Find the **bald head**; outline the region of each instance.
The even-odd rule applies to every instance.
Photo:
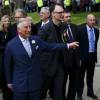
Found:
[[[87,25],[90,27],[94,27],[94,26],[96,22],[95,16],[92,14],[88,14],[87,17]]]

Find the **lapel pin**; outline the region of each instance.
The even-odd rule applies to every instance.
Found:
[[[32,44],[35,44],[35,40],[32,40]]]

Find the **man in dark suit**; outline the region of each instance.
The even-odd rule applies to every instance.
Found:
[[[26,12],[22,9],[16,9],[15,12],[14,16],[14,20],[15,22],[8,28],[9,34],[10,32],[10,37],[11,39],[17,35],[17,24],[19,19],[21,18],[25,18],[27,16]]]
[[[75,100],[76,90],[76,86],[78,85],[76,85],[78,74],[80,63],[79,48],[75,48],[77,49],[69,49],[69,51],[67,52],[65,51],[63,52],[64,56],[64,65],[65,71],[64,69],[65,73],[65,75],[64,79],[65,77],[64,84],[64,96],[66,92],[65,93],[66,87],[66,83],[68,79],[68,75],[69,77],[69,84],[67,96],[67,99],[66,99],[66,95],[65,98],[65,100],[69,100]],[[65,26],[63,28],[64,32],[62,32],[62,38],[63,42],[68,43],[70,43],[74,41],[79,41],[79,35],[78,30],[76,25],[71,23],[71,14],[68,10],[67,13],[65,10],[64,14],[64,18],[63,19]]]
[[[97,44],[99,37],[99,30],[94,27],[95,23],[95,16],[93,14],[89,14],[88,16],[87,14],[87,24],[84,25],[80,27],[80,51],[81,65],[79,75],[77,92],[78,100],[82,100],[82,96],[84,87],[84,79],[85,73],[86,71],[86,75],[87,89],[87,96],[88,96],[94,99],[97,99],[97,97],[94,93],[93,86],[93,80],[95,68],[95,64],[97,61]]]
[[[41,66],[42,64],[41,68],[43,73],[44,80],[42,88],[42,95],[44,96],[49,88],[50,92],[51,90],[50,94],[51,93],[53,100],[63,100],[63,85],[64,75],[63,64],[63,60],[62,53],[58,51],[59,52],[51,52],[53,53],[44,52],[41,54],[41,58],[40,58],[42,63]],[[38,35],[45,41],[49,43],[56,43],[61,42],[62,25],[63,14],[64,10],[62,6],[63,5],[57,4],[56,4],[52,6],[50,10],[51,10],[51,18],[49,22],[50,23],[48,23],[39,30]]]
[[[36,27],[37,33],[41,27],[45,25],[49,22],[50,14],[50,12],[49,7],[42,7],[40,11],[40,15],[41,21],[37,23],[36,22]]]
[[[29,34],[31,34],[31,23],[27,20],[26,19],[22,21],[20,18],[20,21],[17,26],[18,34],[18,36],[17,36],[10,41],[7,45],[5,52],[5,58],[4,63],[5,69],[5,73],[7,81],[7,85],[9,89],[13,90],[13,100],[40,100],[40,92],[42,81],[41,69],[40,68],[41,64],[39,58],[39,56],[42,50],[49,51],[53,52],[51,51],[66,49],[67,52],[68,48],[75,48],[78,46],[77,42],[75,42],[68,44],[49,44],[43,41],[38,37],[34,36],[33,37]]]
[[[27,17],[27,13],[22,9],[17,9],[15,10],[14,21],[15,21],[8,29],[8,30],[10,34],[9,35],[10,40],[11,39],[17,35],[18,34],[17,31],[17,24],[20,18],[24,18]],[[36,34],[36,28],[34,24],[32,22],[31,28],[32,26],[32,33],[31,31],[32,36],[34,34]]]

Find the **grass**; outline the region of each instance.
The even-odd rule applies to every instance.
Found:
[[[86,18],[87,14],[88,14],[90,13],[79,12],[81,13],[73,14],[72,12],[72,22],[76,24],[81,24],[85,22],[86,22]],[[95,18],[100,19],[100,12],[93,12],[93,14],[97,17]]]
[[[78,25],[86,22],[86,18],[87,14],[90,14],[85,12],[84,12],[80,12],[75,14],[73,12],[72,15],[72,23],[77,24]],[[40,21],[40,18],[37,12],[33,12],[35,13],[29,13],[27,14],[33,18],[33,22],[36,23]],[[97,17],[95,18],[100,19],[100,12],[93,12],[93,14]]]
[[[36,23],[40,21],[40,18],[38,13],[36,12],[34,13],[29,13],[27,14],[33,18],[33,22]]]

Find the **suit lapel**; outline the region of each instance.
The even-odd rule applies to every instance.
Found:
[[[83,34],[86,39],[86,42],[87,40],[89,44],[88,36],[87,27],[85,26],[86,27],[82,30],[84,30],[84,34]]]
[[[75,37],[75,33],[76,35],[74,28],[72,24],[70,24],[71,33],[72,33],[73,40],[76,40],[74,39]]]
[[[97,40],[97,33],[96,35],[97,32],[95,28],[94,28],[95,40],[96,42]]]

